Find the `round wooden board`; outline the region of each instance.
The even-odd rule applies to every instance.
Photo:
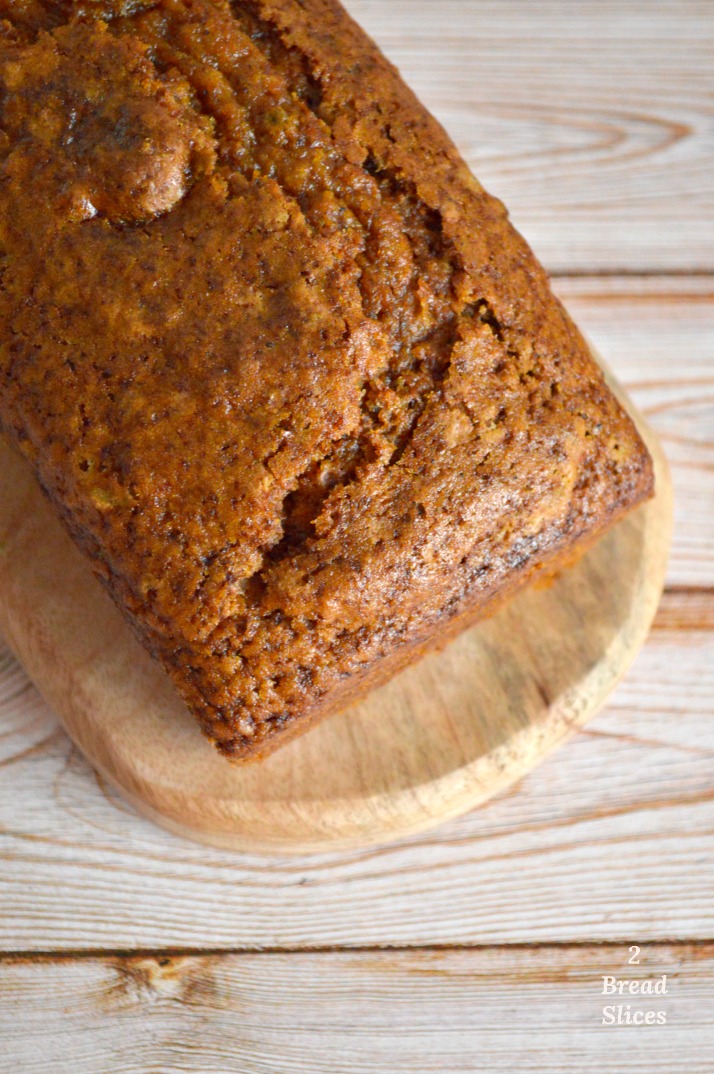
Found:
[[[668,468],[656,438],[627,400],[656,462],[657,495],[606,534],[581,560],[550,583],[530,586],[494,615],[353,706],[256,765],[232,766],[210,746],[161,671],[138,643],[47,505],[25,464],[0,441],[0,624],[7,640],[82,752],[140,811],[171,830],[202,842],[254,852],[305,853],[370,845],[429,828],[478,805],[526,773],[573,729],[593,715],[625,672],[647,635],[663,586],[671,534],[672,498]]]

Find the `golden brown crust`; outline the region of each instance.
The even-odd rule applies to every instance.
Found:
[[[546,276],[496,201],[473,180],[452,144],[372,43],[333,0],[0,1],[0,175],[1,319],[0,421],[35,465],[39,479],[143,641],[161,661],[211,738],[236,759],[260,754],[386,676],[451,630],[480,615],[542,564],[555,562],[652,491],[652,464],[629,419],[610,394],[577,331],[550,292]]]

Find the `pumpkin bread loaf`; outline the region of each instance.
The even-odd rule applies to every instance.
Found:
[[[448,137],[335,0],[0,0],[0,424],[33,466],[40,483],[141,641],[160,662],[208,735],[230,759],[256,758],[350,701],[490,609],[537,570],[564,562],[653,490],[652,463],[629,418],[613,398],[580,335],[550,291],[545,274],[497,201],[474,180]]]

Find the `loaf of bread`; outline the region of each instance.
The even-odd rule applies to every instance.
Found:
[[[211,740],[231,759],[256,758],[352,700],[489,610],[535,572],[564,562],[653,490],[652,463],[631,422],[610,393],[583,340],[550,290],[545,274],[497,201],[474,180],[448,137],[335,0],[0,0],[0,420],[3,430],[31,462],[41,485],[136,633],[164,668]]]

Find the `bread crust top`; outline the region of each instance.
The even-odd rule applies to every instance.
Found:
[[[370,40],[333,0],[0,1],[0,251],[0,422],[31,462],[41,483],[137,634],[163,664],[209,736],[231,757],[263,753],[319,712],[327,712],[434,642],[449,621],[480,613],[535,569],[568,554],[652,491],[652,463],[628,416],[611,395],[583,340],[550,290],[546,275],[495,199],[474,180],[452,143]]]

